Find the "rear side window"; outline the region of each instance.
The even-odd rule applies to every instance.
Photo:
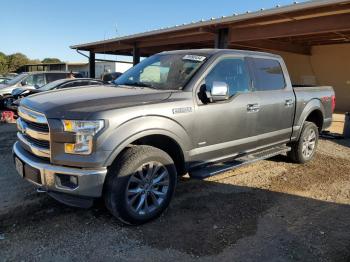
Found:
[[[75,86],[75,82],[69,82],[65,84],[64,84],[57,88],[60,89],[74,87]]]
[[[48,73],[47,75],[46,73],[47,83],[48,83],[61,79],[67,78],[67,74],[65,73]]]
[[[271,59],[253,58],[247,58],[250,68],[254,76],[254,87],[256,91],[279,90],[285,88],[285,81],[282,68],[279,61]]]
[[[89,85],[102,85],[102,83],[97,81],[91,81],[90,80]]]
[[[77,82],[75,86],[85,86],[90,85],[90,81],[81,81]]]
[[[88,85],[88,82],[86,81],[73,81],[71,82],[70,82],[60,87],[61,88],[67,88],[81,86]]]

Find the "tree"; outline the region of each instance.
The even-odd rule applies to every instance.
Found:
[[[7,57],[4,53],[0,52],[0,74],[4,74],[8,73],[8,67],[7,63],[8,65]]]
[[[28,57],[21,53],[16,53],[8,56],[8,71],[10,72],[14,72],[22,66],[26,64],[30,63],[30,61],[28,58]]]
[[[29,64],[53,63],[61,63],[61,61],[57,58],[45,58],[45,59],[41,61],[38,59],[31,60],[25,55],[21,53],[16,53],[9,55],[3,54],[5,53],[0,52],[0,74],[6,74],[10,72],[15,72],[21,67],[24,65]]]
[[[60,59],[56,58],[46,58],[41,61],[43,63],[61,63]]]

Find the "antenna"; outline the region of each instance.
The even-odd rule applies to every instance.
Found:
[[[116,22],[115,27],[116,38],[117,37],[121,36],[119,34],[118,28],[118,25]],[[116,56],[116,61],[117,59],[117,54]]]
[[[116,36],[119,37],[118,25],[116,22],[115,27]]]

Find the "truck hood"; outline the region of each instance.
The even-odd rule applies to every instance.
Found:
[[[57,91],[43,92],[36,94],[21,100],[20,105],[45,114],[47,118],[70,119],[79,119],[81,120],[93,118],[94,114],[110,110],[146,104],[155,103],[169,98],[172,92],[168,90],[157,90],[146,88],[130,88],[111,86],[104,85],[106,86],[90,86],[58,90]]]

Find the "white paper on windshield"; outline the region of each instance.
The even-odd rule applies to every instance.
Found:
[[[199,62],[203,62],[206,58],[205,56],[191,55],[185,55],[183,58],[183,60],[187,60]]]

